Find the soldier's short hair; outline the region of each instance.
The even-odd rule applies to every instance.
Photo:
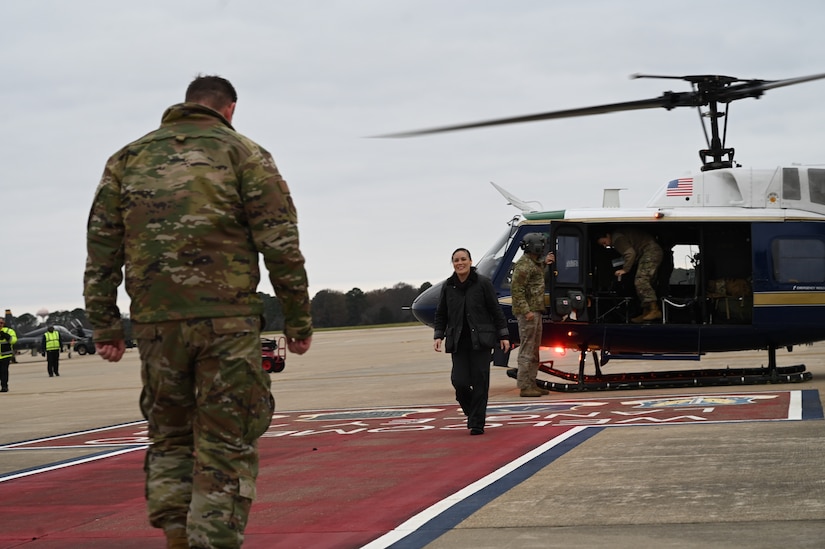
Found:
[[[226,79],[215,75],[198,75],[189,85],[186,91],[185,101],[198,103],[214,109],[221,109],[232,103],[237,102],[237,94],[235,89],[231,83]]]

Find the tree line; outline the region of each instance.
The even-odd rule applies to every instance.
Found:
[[[390,288],[384,288],[365,292],[356,287],[346,292],[326,289],[317,292],[311,301],[311,311],[314,327],[319,328],[348,327],[402,323],[416,321],[409,308],[417,296],[432,285],[427,282],[417,288],[406,283],[399,283]],[[283,317],[279,303],[275,297],[260,293],[264,303],[265,331],[279,331],[283,329]]]
[[[346,292],[331,290],[320,290],[311,300],[311,310],[314,328],[350,327],[411,322],[415,320],[409,308],[415,298],[432,285],[428,281],[418,288],[406,283],[399,283],[390,288],[384,288],[365,292],[356,287]],[[71,330],[79,326],[88,329],[92,328],[83,309],[77,308],[70,311],[56,311],[49,314],[47,320],[42,321],[30,313],[24,313],[19,316],[7,315],[6,322],[20,335],[30,332],[45,323],[65,326]],[[284,324],[284,319],[280,304],[275,297],[259,291],[264,307],[264,331],[282,331]],[[124,326],[128,340],[131,331],[128,315],[124,315]]]

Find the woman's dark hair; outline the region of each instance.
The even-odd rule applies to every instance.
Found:
[[[472,260],[472,257],[470,251],[465,248],[457,248],[457,249],[453,251],[451,255],[451,259],[453,258],[456,253],[462,251],[467,253],[469,259]]]

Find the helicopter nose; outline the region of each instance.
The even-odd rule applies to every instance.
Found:
[[[440,295],[441,288],[445,282],[442,281],[432,286],[420,294],[413,302],[411,306],[412,313],[418,321],[430,327],[434,327],[434,317]]]

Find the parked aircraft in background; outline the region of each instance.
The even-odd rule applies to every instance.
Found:
[[[74,344],[72,349],[80,355],[90,354],[94,354],[95,350],[91,337],[86,334],[86,331],[80,328],[73,331],[61,325],[54,325],[55,330],[60,333],[62,344],[66,346]],[[18,334],[18,339],[15,345],[15,350],[31,350],[38,353],[41,350],[43,335],[48,329],[48,325],[44,325],[24,334]]]

